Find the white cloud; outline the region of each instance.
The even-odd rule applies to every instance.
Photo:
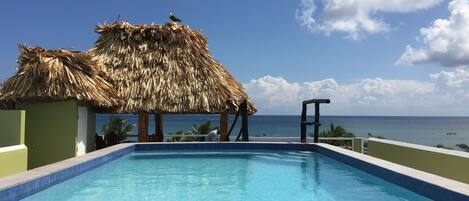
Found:
[[[414,11],[429,8],[442,2],[444,0],[355,0],[302,0],[300,7],[296,12],[296,17],[302,25],[306,26],[311,32],[320,32],[329,35],[334,32],[342,32],[347,34],[347,38],[355,40],[361,39],[366,34],[373,34],[383,32],[388,32],[392,27],[378,16],[381,13],[401,13]]]
[[[359,80],[355,82],[346,84],[339,84],[333,79],[327,79],[316,81],[310,81],[302,83],[294,82],[290,82],[281,77],[266,76],[254,79],[244,85],[249,95],[252,97],[259,109],[259,114],[299,114],[301,102],[306,99],[317,98],[331,98],[332,104],[324,107],[324,111],[330,114],[353,115],[465,115],[469,114],[469,108],[466,107],[469,100],[469,84],[466,88],[462,83],[469,83],[469,70],[461,68],[454,71],[442,71],[438,73],[429,75],[432,79],[428,81],[402,80],[390,80],[379,78],[367,79]]]
[[[261,102],[267,107],[274,107],[280,105],[289,105],[297,103],[293,97],[297,97],[302,87],[297,83],[289,83],[284,79],[279,77],[265,76],[255,80],[251,80],[249,84],[244,86],[249,88],[249,93],[256,96],[257,101]]]
[[[423,42],[423,47],[416,49],[408,45],[405,51],[396,63],[409,65],[418,64],[426,64],[426,63],[439,65],[447,67],[464,66],[469,66],[469,0],[455,0],[450,2],[448,8],[450,15],[448,19],[436,19],[430,27],[420,29],[420,38]]]
[[[461,87],[465,84],[469,83],[469,72],[467,71],[463,68],[457,68],[456,70],[452,71],[442,71],[438,73],[432,74],[429,76],[433,79],[442,82],[449,87]]]

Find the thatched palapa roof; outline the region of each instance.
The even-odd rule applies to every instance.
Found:
[[[4,110],[13,109],[9,103],[1,99],[0,100],[0,110]],[[0,85],[0,98],[2,95],[1,87],[4,87]]]
[[[235,113],[243,100],[248,100],[248,110],[250,114],[256,112],[256,108],[243,89],[241,84],[235,80],[223,66],[213,58],[207,46],[207,38],[200,32],[190,28],[186,25],[179,25],[175,23],[143,25],[132,25],[126,22],[114,22],[114,23],[98,25],[95,31],[100,35],[94,47],[88,52],[106,67],[106,71],[110,76],[117,89],[118,94],[126,102],[119,112],[135,113],[141,111],[156,113],[198,113],[202,114],[227,112]]]
[[[90,104],[101,109],[108,109],[115,107],[121,103],[117,96],[113,87],[105,78],[105,74],[91,58],[87,53],[69,51],[64,49],[46,50],[39,47],[29,48],[20,44],[20,54],[18,58],[19,67],[16,74],[4,82],[3,87],[0,92],[0,100],[7,102],[42,102],[68,100],[75,100]]]

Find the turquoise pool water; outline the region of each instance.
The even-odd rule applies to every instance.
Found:
[[[126,200],[217,201],[315,201],[358,200],[362,201],[373,200],[399,201],[406,200],[416,201],[429,199],[335,160],[314,152],[300,152],[296,151],[288,152],[237,152],[192,152],[140,152],[132,153],[93,170],[80,175],[35,194],[24,200],[32,200]]]

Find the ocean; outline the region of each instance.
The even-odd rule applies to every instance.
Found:
[[[387,139],[432,146],[439,144],[449,147],[454,147],[454,145],[461,143],[469,144],[469,117],[428,117],[390,116],[330,116],[322,115],[320,121],[322,125],[321,130],[328,129],[330,124],[342,127],[360,137],[368,137],[368,132],[375,136],[381,136]],[[268,115],[254,115],[249,117],[249,136],[295,137],[299,137],[300,133],[300,116]],[[190,130],[193,124],[198,124],[207,121],[211,121],[213,126],[218,126],[219,120],[219,115],[163,115],[163,127],[165,135],[181,130]],[[111,115],[103,114],[97,115],[96,128],[97,133],[101,133],[101,127]],[[128,119],[129,123],[136,124],[138,119],[136,115],[117,115]],[[149,119],[149,133],[154,133],[154,117],[152,114]],[[237,126],[233,131],[232,136],[238,133],[241,120],[239,117]],[[313,131],[312,126],[307,127],[308,137]],[[233,116],[229,117],[229,127],[233,120]],[[308,121],[312,121],[313,117],[308,115]],[[132,134],[136,135],[136,128]]]

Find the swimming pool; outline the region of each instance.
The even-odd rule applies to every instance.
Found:
[[[300,201],[313,200],[321,201],[348,200],[432,200],[423,192],[419,192],[419,188],[441,193],[448,200],[462,200],[467,197],[455,195],[426,183],[420,183],[414,178],[406,178],[388,173],[384,170],[376,169],[389,176],[377,177],[380,173],[369,171],[373,174],[362,171],[366,164],[361,164],[359,159],[354,167],[349,158],[337,158],[335,148],[324,145],[327,149],[310,144],[266,144],[258,143],[248,144],[224,143],[190,144],[172,144],[128,145],[97,157],[90,156],[86,163],[79,163],[52,174],[47,174],[48,180],[42,182],[47,184],[42,188],[21,196],[26,200],[173,200],[202,200],[206,201],[225,200],[261,201],[290,200]],[[390,182],[393,178],[416,186],[414,188],[405,188]],[[34,188],[41,185],[40,181],[23,188]],[[16,191],[21,191],[21,183]],[[15,191],[11,190],[9,199]],[[438,200],[438,195],[432,198]]]

